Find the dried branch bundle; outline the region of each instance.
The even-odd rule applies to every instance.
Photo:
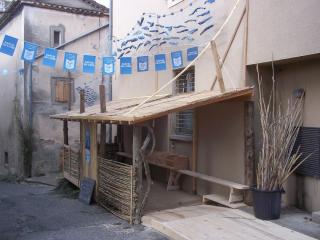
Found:
[[[282,109],[280,100],[279,103],[276,98],[276,83],[274,73],[274,65],[273,68],[272,87],[267,102],[264,97],[264,92],[262,84],[262,78],[259,72],[259,68],[257,64],[259,95],[259,106],[262,135],[262,143],[257,170],[257,189],[267,191],[282,190],[285,182],[288,178],[301,164],[306,159],[301,159],[301,153],[299,153],[299,148],[294,150],[295,143],[298,135],[299,129],[302,124],[303,115],[302,113],[304,100],[304,96],[297,98],[293,98],[288,99],[287,105],[285,110]]]

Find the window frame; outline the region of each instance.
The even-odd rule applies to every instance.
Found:
[[[62,25],[58,25],[60,26],[50,26],[50,47],[55,48],[65,43],[65,27]],[[60,39],[59,45],[55,45],[55,32],[59,32],[60,34],[59,40]]]
[[[75,96],[75,88],[74,79],[72,78],[70,79],[66,77],[58,77],[54,76],[56,77],[51,77],[51,100],[52,104],[61,105],[68,105],[68,100],[65,102],[61,101],[57,101],[56,98],[56,85],[58,81],[63,81],[65,85],[66,84],[70,84],[68,83],[71,82],[70,86],[71,88],[71,103],[73,103],[76,101]]]
[[[186,134],[178,133],[176,129],[177,129],[177,115],[180,113],[173,113],[175,114],[171,114],[171,130],[170,139],[173,140],[184,141],[188,142],[192,141],[193,137],[193,133],[189,134]],[[181,94],[189,92],[194,92],[195,90],[195,66],[192,66],[190,70],[188,70],[188,72],[193,71],[193,77],[192,82],[193,80],[193,86],[188,91],[189,86],[183,88],[188,90],[182,92],[177,91],[177,85],[179,80],[181,80],[182,79],[177,79],[173,86],[173,94],[176,95],[180,93]],[[178,69],[174,70],[174,74],[175,76],[184,69],[182,68],[183,69]],[[192,116],[191,124],[193,125],[193,113]],[[188,86],[188,81],[187,84]]]

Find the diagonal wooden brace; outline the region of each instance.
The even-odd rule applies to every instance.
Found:
[[[214,60],[216,71],[217,78],[221,92],[224,93],[226,91],[224,82],[222,74],[221,66],[218,53],[217,48],[215,41],[211,41],[211,48]]]

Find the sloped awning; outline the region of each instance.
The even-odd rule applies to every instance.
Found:
[[[131,125],[144,122],[165,116],[171,113],[194,109],[200,107],[216,103],[230,101],[243,101],[251,99],[253,92],[253,88],[251,87],[246,88],[231,90],[224,93],[216,93],[212,91],[196,92],[172,96],[173,95],[160,96],[154,98],[137,109],[130,113],[130,111],[141,103],[146,98],[140,98],[116,100],[111,102],[107,102],[106,106],[107,112],[102,114],[100,111],[100,105],[97,105],[87,108],[85,113],[80,114],[79,111],[72,111],[61,114],[49,116],[53,119],[73,121],[92,121],[116,124],[126,124]]]

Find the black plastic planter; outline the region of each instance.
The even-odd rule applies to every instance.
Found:
[[[283,190],[275,191],[265,191],[259,190],[253,187],[254,188],[251,188],[253,196],[253,204],[255,217],[259,219],[266,220],[273,220],[278,219],[280,218],[281,208],[281,196],[284,191]]]

